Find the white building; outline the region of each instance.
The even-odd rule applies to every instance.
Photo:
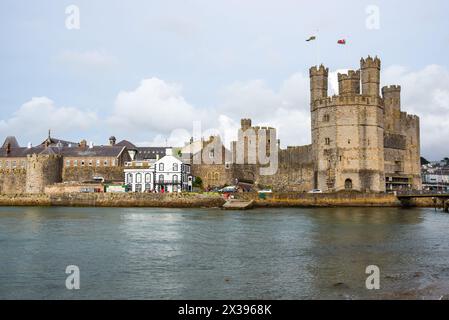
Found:
[[[190,165],[185,163],[178,158],[172,155],[172,150],[167,148],[166,156],[155,162],[154,166],[155,172],[155,190],[158,192],[171,192],[192,191],[192,180],[191,169]]]
[[[128,187],[129,191],[134,192],[150,192],[154,191],[159,192],[171,192],[192,191],[193,178],[191,174],[191,170],[190,165],[183,162],[178,158],[172,155],[172,149],[166,149],[166,155],[148,167],[131,167],[124,170],[125,174],[125,183]]]

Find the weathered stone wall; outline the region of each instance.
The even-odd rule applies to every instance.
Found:
[[[65,182],[79,182],[92,181],[93,177],[102,177],[106,180],[111,181],[124,181],[124,167],[118,167],[120,166],[112,167],[99,167],[91,166],[93,167],[86,166],[88,167],[64,167],[62,171],[62,180]]]
[[[56,183],[61,182],[62,157],[57,155],[38,155],[34,154],[27,157],[26,184],[25,191],[30,194],[34,193],[36,194],[44,192],[46,186]]]
[[[383,141],[384,143],[383,128],[383,112],[381,99],[377,97],[354,96],[338,96],[315,101],[312,110],[312,140],[314,160],[315,182],[316,187],[325,191],[338,191],[346,189],[346,182],[350,181],[353,189],[363,191],[371,191],[380,192],[385,191]]]
[[[344,192],[327,194],[319,194],[297,193],[287,192],[285,193],[278,193],[266,194],[266,199],[260,199],[258,193],[240,193],[236,194],[236,198],[247,200],[255,200],[255,206],[262,207],[326,207],[330,206],[357,207],[396,207],[401,206],[401,202],[393,194],[367,193]]]
[[[44,194],[34,195],[24,195],[12,196],[0,195],[0,206],[64,206],[109,207],[153,207],[176,208],[212,208],[221,207],[225,202],[220,195],[196,194],[186,193],[156,194],[134,193],[117,194],[111,193],[75,193],[71,194],[46,195]]]
[[[19,169],[0,169],[0,194],[21,194],[25,193],[26,177],[26,169],[21,168]]]

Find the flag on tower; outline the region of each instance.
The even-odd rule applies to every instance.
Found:
[[[305,41],[309,42],[315,40],[316,40],[316,36],[311,36],[310,38]]]
[[[343,45],[347,44],[346,43],[346,40],[344,39],[340,39],[342,40],[338,40],[338,44]]]

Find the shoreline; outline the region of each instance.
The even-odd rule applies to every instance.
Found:
[[[64,193],[62,194],[42,194],[0,195],[0,206],[29,206],[50,207],[54,206],[65,207],[114,207],[183,208],[222,208],[226,201],[220,194],[208,193],[185,193],[157,194],[135,193]],[[282,208],[295,207],[302,208],[325,207],[420,207],[435,208],[431,198],[414,199],[406,203],[402,202],[395,196],[391,194],[349,193],[316,194],[294,193],[275,193],[267,194],[264,200],[256,193],[237,193],[234,198],[244,201],[254,201],[254,208]]]

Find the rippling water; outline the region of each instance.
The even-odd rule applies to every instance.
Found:
[[[437,299],[449,293],[449,215],[429,209],[363,208],[277,209],[263,209],[244,212],[232,212],[213,209],[61,208],[0,208],[0,298],[7,299],[25,298],[30,299],[312,299],[407,299],[414,298]],[[367,265],[378,265],[381,271],[381,290],[369,292],[365,287]],[[81,276],[81,290],[69,291],[65,286],[67,265],[78,265]]]

